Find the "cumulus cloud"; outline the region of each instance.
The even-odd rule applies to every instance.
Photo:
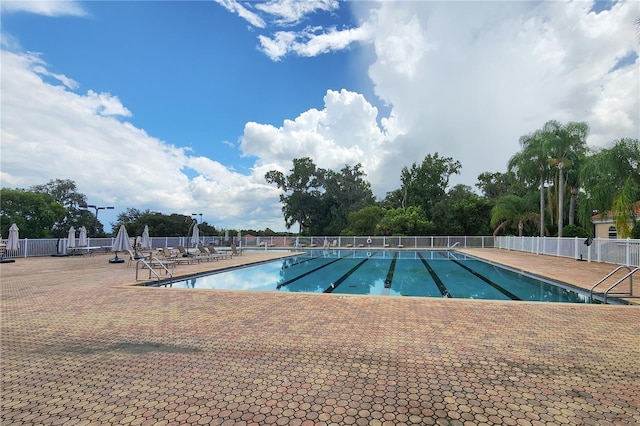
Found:
[[[328,90],[324,98],[324,106],[322,110],[312,109],[304,112],[292,120],[286,120],[280,127],[252,122],[246,123],[240,146],[243,154],[259,157],[261,163],[269,163],[284,171],[290,169],[292,158],[311,157],[318,167],[340,170],[345,164],[354,165],[360,162],[366,171],[371,174],[372,183],[380,184],[385,178],[377,173],[386,157],[394,154],[394,141],[400,132],[393,124],[393,120],[388,118],[378,125],[378,110],[360,94],[344,90],[338,91]]]
[[[4,13],[11,12],[24,12],[38,14],[48,16],[85,16],[87,15],[86,11],[82,8],[79,1],[67,0],[63,1],[43,0],[40,1],[36,0],[23,1],[25,0],[11,1],[0,1],[0,11]]]
[[[611,72],[618,60],[637,48],[633,22],[638,13],[637,2],[618,2],[608,11],[592,12],[590,2],[508,2],[452,2],[383,2],[376,10],[359,10],[361,20],[370,24],[376,58],[368,69],[376,93],[390,108],[406,134],[395,142],[405,161],[388,161],[395,169],[400,163],[409,164],[435,151],[462,161],[462,176],[453,178],[454,183],[474,184],[478,175],[484,171],[504,171],[509,157],[518,152],[518,137],[541,127],[547,120],[584,121],[591,125],[590,145],[599,145],[620,137],[639,137],[639,60]],[[389,176],[397,176],[398,171],[388,169]]]
[[[1,173],[2,187],[27,187],[57,178],[75,180],[79,190],[95,203],[105,203],[122,208],[132,206],[170,213],[177,212],[189,215],[194,210],[216,218],[216,226],[246,228],[248,215],[252,212],[261,214],[253,219],[262,223],[258,228],[282,229],[282,219],[276,190],[264,182],[264,171],[259,170],[257,175],[241,175],[208,158],[191,155],[187,149],[175,146],[151,136],[122,119],[132,114],[115,96],[108,93],[97,93],[90,90],[85,94],[74,93],[65,86],[48,83],[42,78],[49,75],[45,64],[37,55],[13,53],[3,50],[1,75],[2,109],[0,136],[2,140]],[[196,174],[190,179],[186,169]]]

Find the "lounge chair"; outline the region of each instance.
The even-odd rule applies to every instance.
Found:
[[[227,252],[218,252],[213,246],[209,246],[209,248],[208,249],[211,254],[216,255],[221,259],[232,259],[232,256],[237,253],[234,253],[230,254]],[[234,245],[231,245],[232,249],[233,249]]]
[[[207,256],[188,252],[186,248],[183,246],[177,246],[178,251],[179,251],[182,258],[188,258],[198,263],[203,260],[209,260],[211,259],[207,259]]]
[[[195,260],[189,257],[181,257],[182,254],[173,252],[166,247],[162,248],[163,260],[166,261],[170,261],[174,262],[178,264],[192,264]]]
[[[221,256],[218,254],[212,253],[207,247],[202,244],[198,244],[198,250],[199,254],[196,256],[204,260],[208,260],[206,261],[215,260],[218,261]]]
[[[237,256],[242,255],[242,249],[238,249],[236,245],[234,244],[232,244],[231,247],[232,255],[233,255]]]

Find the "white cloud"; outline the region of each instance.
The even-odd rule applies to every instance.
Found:
[[[214,0],[229,11],[235,13],[239,16],[244,19],[250,24],[255,27],[260,28],[264,28],[266,25],[263,19],[257,14],[251,11],[246,8],[241,4],[235,0]]]
[[[252,222],[259,228],[284,229],[276,190],[265,183],[263,170],[258,170],[256,175],[246,176],[233,172],[221,164],[207,158],[190,155],[187,149],[174,146],[149,135],[143,130],[116,118],[132,114],[114,95],[89,91],[84,95],[69,91],[63,86],[49,84],[41,78],[49,75],[44,64],[37,55],[12,53],[3,50],[1,75],[2,113],[0,126],[2,187],[25,187],[45,183],[54,178],[70,179],[76,182],[79,191],[87,195],[91,202],[118,206],[119,211],[130,206],[168,213],[178,212],[189,215],[193,211],[203,212],[207,218],[216,218],[216,227],[245,228]],[[197,173],[192,180],[184,173],[187,168]]]
[[[325,28],[308,28],[302,31],[277,31],[272,39],[263,35],[258,36],[261,45],[260,50],[274,61],[278,61],[291,52],[304,57],[313,57],[328,52],[342,50],[346,48],[353,43],[358,42],[365,42],[370,38],[369,27],[366,25],[358,28],[339,30],[335,28],[323,29]]]
[[[251,122],[247,123],[241,141],[241,149],[245,155],[257,156],[260,160],[258,164],[269,163],[284,171],[290,169],[292,158],[310,157],[318,167],[340,170],[345,164],[354,165],[360,162],[369,175],[369,180],[378,187],[389,178],[378,172],[388,156],[395,156],[394,138],[400,133],[393,118],[384,120],[380,126],[377,122],[378,110],[373,106],[360,94],[344,90],[338,91],[328,90],[324,98],[324,110],[312,109],[304,112],[293,120],[286,120],[278,129],[274,125]]]
[[[259,3],[254,7],[268,14],[276,17],[275,23],[281,25],[288,25],[297,23],[304,19],[306,15],[320,10],[325,11],[332,11],[339,8],[339,2],[336,0],[308,0],[304,1],[296,0],[273,0],[266,3]]]
[[[38,14],[48,16],[86,16],[87,12],[82,8],[79,1],[67,0],[62,1],[44,0],[38,1],[36,0],[4,1],[0,2],[0,10],[2,13],[17,12],[24,12]]]
[[[462,161],[462,176],[453,178],[452,182],[473,185],[479,173],[486,171],[504,171],[509,157],[518,152],[518,137],[541,127],[547,120],[586,121],[591,127],[590,144],[594,145],[622,137],[637,137],[640,133],[639,92],[639,62],[609,73],[618,59],[637,47],[633,23],[638,14],[638,2],[616,3],[611,10],[597,14],[590,12],[591,3],[585,2],[452,2],[383,2],[373,11],[360,11],[359,19],[370,24],[376,58],[368,71],[378,96],[392,108],[392,113],[406,135],[395,140],[403,161],[392,158],[384,162],[394,166],[380,171],[394,177],[398,175],[398,165],[420,161],[426,154],[435,152]],[[410,43],[408,47],[401,47],[402,42]]]

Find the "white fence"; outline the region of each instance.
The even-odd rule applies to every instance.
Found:
[[[494,247],[494,238],[490,236],[401,236],[386,237],[380,236],[369,237],[365,236],[349,237],[334,236],[330,237],[298,237],[294,236],[280,237],[259,237],[246,235],[239,238],[234,236],[225,240],[224,237],[210,236],[200,237],[199,242],[206,245],[228,246],[232,243],[245,248],[301,248],[308,247],[359,248],[421,248],[480,247]],[[20,257],[47,256],[68,253],[66,237],[58,239],[19,239],[19,250],[7,251],[4,257]],[[181,245],[187,247],[193,247],[190,237],[150,237],[151,248],[174,247]],[[89,238],[87,248],[91,248],[92,252],[109,252],[115,239],[116,238]],[[135,239],[131,237],[131,242],[133,247]]]
[[[630,266],[640,267],[640,240],[634,239],[613,239],[595,238],[591,239],[579,238],[529,237],[495,237],[495,248],[520,251],[538,254],[542,254],[607,263]]]
[[[293,248],[316,247],[349,248],[452,248],[489,248],[494,247],[508,250],[512,250],[592,261],[640,267],[640,240],[594,238],[591,245],[585,245],[585,238],[527,237],[511,237],[471,236],[395,236],[391,237],[377,236],[367,236],[299,237],[293,236],[279,237],[259,237],[247,235],[240,238],[233,236],[226,240],[222,237],[210,236],[200,238],[199,242],[206,245],[227,246],[233,244],[247,248]],[[67,253],[67,239],[19,239],[19,249],[5,252],[5,257],[19,257],[46,256]],[[190,237],[151,237],[151,248],[174,247],[181,245],[188,247],[193,247]],[[114,238],[88,238],[88,246],[95,252],[105,252],[110,251]],[[131,238],[132,246],[135,238]]]

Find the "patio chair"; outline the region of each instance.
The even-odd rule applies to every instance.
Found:
[[[191,264],[196,260],[189,257],[182,257],[181,252],[173,252],[169,249],[167,247],[163,247],[162,249],[163,261],[171,261],[177,264]]]
[[[199,253],[197,256],[203,260],[208,260],[206,261],[215,260],[218,261],[221,256],[218,254],[211,252],[207,247],[202,244],[198,244],[198,249]]]
[[[218,256],[221,259],[232,259],[232,256],[237,253],[233,253],[229,254],[228,252],[218,252],[213,246],[209,246],[209,252],[213,254]],[[234,245],[231,245],[232,249],[233,249]]]
[[[236,245],[234,244],[231,245],[231,249],[232,253],[231,256],[235,255],[236,256],[242,255],[242,249],[238,249]]]

